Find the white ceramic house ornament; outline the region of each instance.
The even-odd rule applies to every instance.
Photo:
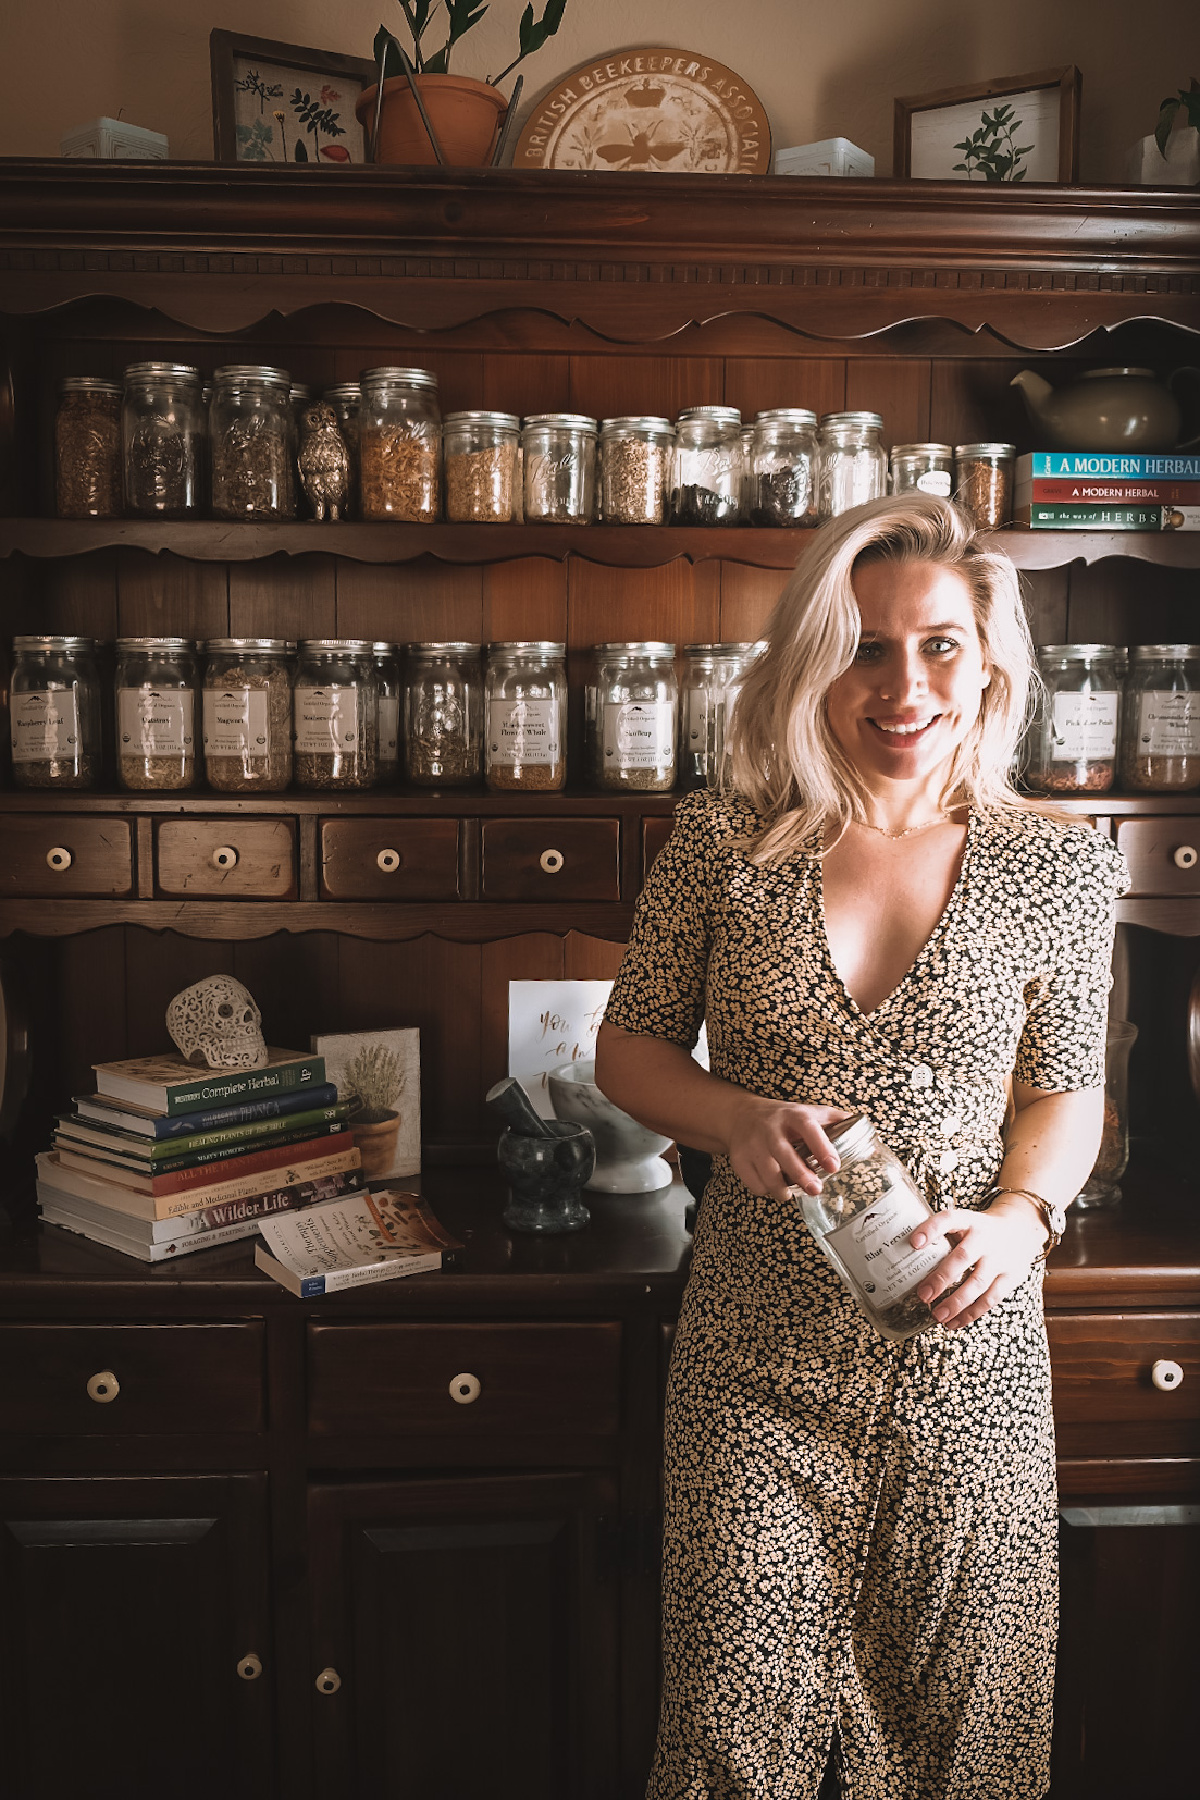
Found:
[[[219,1069],[258,1069],[268,1064],[268,1053],[261,1027],[261,1011],[245,985],[230,976],[218,974],[206,978],[177,993],[166,1010],[166,1025],[172,1038],[187,1062]]]

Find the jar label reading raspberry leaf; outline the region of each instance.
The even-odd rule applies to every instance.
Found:
[[[899,1187],[825,1236],[825,1245],[835,1251],[843,1267],[868,1304],[877,1312],[911,1292],[946,1256],[946,1247],[939,1239],[917,1251],[908,1243],[911,1233],[929,1220],[929,1212],[918,1196]]]
[[[560,760],[558,702],[553,699],[508,700],[492,700],[489,709],[488,734],[488,756],[490,765],[557,765]]]
[[[243,757],[247,755],[261,757],[267,753],[268,733],[268,693],[264,690],[241,687],[206,689],[203,695],[203,730],[205,755],[209,758]]]
[[[295,691],[295,747],[297,754],[327,755],[353,753],[360,747],[359,692],[356,688],[298,687]]]
[[[126,755],[179,758],[192,753],[194,742],[194,695],[188,690],[166,690],[147,688],[121,688],[118,694],[119,753]]]
[[[1085,693],[1057,693],[1053,695],[1051,760],[1073,763],[1110,759],[1115,756],[1119,699],[1116,690]]]
[[[10,701],[11,740],[13,762],[24,763],[75,758],[78,751],[81,736],[77,693],[71,688],[29,690],[11,694]]]
[[[604,760],[622,769],[655,768],[673,763],[675,709],[670,702],[631,701],[605,705],[603,744]]]
[[[1139,695],[1137,754],[1145,756],[1180,758],[1200,757],[1200,693],[1150,690]]]

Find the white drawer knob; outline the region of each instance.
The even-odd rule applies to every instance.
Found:
[[[238,852],[236,848],[231,846],[221,846],[214,849],[209,859],[212,867],[218,870],[228,870],[234,868],[238,861]]]
[[[544,851],[539,858],[540,866],[545,873],[552,875],[560,872],[564,865],[564,856],[559,850],[551,848]]]
[[[1159,1359],[1154,1362],[1151,1373],[1152,1384],[1160,1391],[1169,1392],[1181,1385],[1184,1379],[1184,1370],[1177,1362],[1167,1359]]]
[[[316,1678],[315,1685],[320,1693],[327,1695],[336,1693],[342,1684],[341,1677],[333,1667],[325,1667]]]
[[[1182,870],[1189,870],[1195,867],[1200,859],[1200,855],[1195,847],[1188,845],[1181,845],[1174,850],[1172,859],[1176,867]]]
[[[399,852],[393,848],[384,848],[379,851],[376,858],[377,866],[382,872],[389,873],[396,871],[400,866],[402,858]]]
[[[94,1374],[86,1383],[88,1396],[97,1404],[109,1404],[116,1399],[120,1391],[120,1384],[113,1372],[106,1370]]]
[[[237,1672],[240,1678],[246,1681],[256,1680],[262,1674],[262,1663],[257,1654],[252,1652],[247,1654],[237,1663]]]
[[[53,847],[47,851],[45,860],[50,869],[61,872],[70,868],[73,863],[73,853],[66,847]]]
[[[460,1373],[453,1378],[449,1385],[450,1396],[457,1404],[466,1405],[474,1403],[480,1396],[482,1389],[481,1383],[475,1375],[468,1373]]]

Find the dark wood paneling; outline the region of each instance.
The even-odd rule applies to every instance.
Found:
[[[828,412],[842,410],[846,404],[846,364],[843,358],[826,358],[815,355],[801,355],[793,357],[730,357],[725,362],[724,403],[739,407],[744,423],[753,423],[758,412],[783,407],[806,407],[821,415]]]
[[[544,933],[501,940],[482,946],[481,1035],[481,1093],[475,1097],[475,1109],[481,1108],[482,1094],[509,1072],[508,1053],[509,1013],[509,982],[513,980],[561,980],[567,976],[564,939]],[[479,1132],[487,1141],[497,1138],[502,1127],[492,1114],[479,1111]]]
[[[426,558],[398,569],[341,562],[338,567],[336,636],[396,641],[482,641],[482,571],[478,569],[449,569]]]
[[[923,359],[889,359],[863,358],[848,360],[846,381],[846,408],[867,409],[881,414],[883,419],[882,441],[885,447],[900,443],[929,440],[931,365]]]
[[[337,635],[336,590],[336,559],[332,556],[307,555],[300,557],[273,557],[254,564],[236,563],[229,564],[229,635],[241,637],[283,637],[291,639],[332,637]]]
[[[194,640],[226,635],[228,631],[228,577],[224,565],[196,563],[167,553],[152,557],[138,550],[122,550],[119,555],[119,615],[121,636],[179,635]]]
[[[575,649],[599,643],[654,640],[674,643],[715,641],[718,623],[718,597],[714,587],[698,594],[692,566],[680,561],[656,570],[610,570],[576,559],[570,563],[570,605],[569,644]]]
[[[728,403],[723,393],[723,365],[719,358],[665,356],[660,354],[609,356],[576,356],[571,358],[571,410],[602,420],[611,416],[644,415],[665,416],[673,421],[681,410],[689,406]]]
[[[570,359],[564,355],[496,354],[483,355],[480,397],[466,404],[471,407],[506,411],[520,418],[535,413],[572,410],[570,383]]]
[[[754,642],[763,636],[771,613],[788,579],[786,571],[754,569],[741,564],[722,562],[721,570],[719,641],[728,642]],[[802,545],[808,542],[806,534],[801,540]]]
[[[568,633],[568,579],[566,563],[531,557],[483,568],[482,575],[482,614],[481,635],[483,642],[539,641],[566,642]]]

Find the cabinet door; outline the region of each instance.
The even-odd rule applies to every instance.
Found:
[[[615,1539],[616,1483],[608,1474],[558,1474],[320,1486],[310,1494],[311,1568],[315,1607],[313,1693],[316,1790],[327,1800],[408,1800],[479,1795],[501,1800],[612,1800],[617,1766],[617,1571],[609,1561]]]
[[[273,1792],[271,1769],[272,1664],[267,1602],[266,1476],[0,1479],[0,1741],[3,1745],[3,1792],[30,1800],[132,1800],[133,1796],[170,1795],[171,1800],[262,1800]]]

